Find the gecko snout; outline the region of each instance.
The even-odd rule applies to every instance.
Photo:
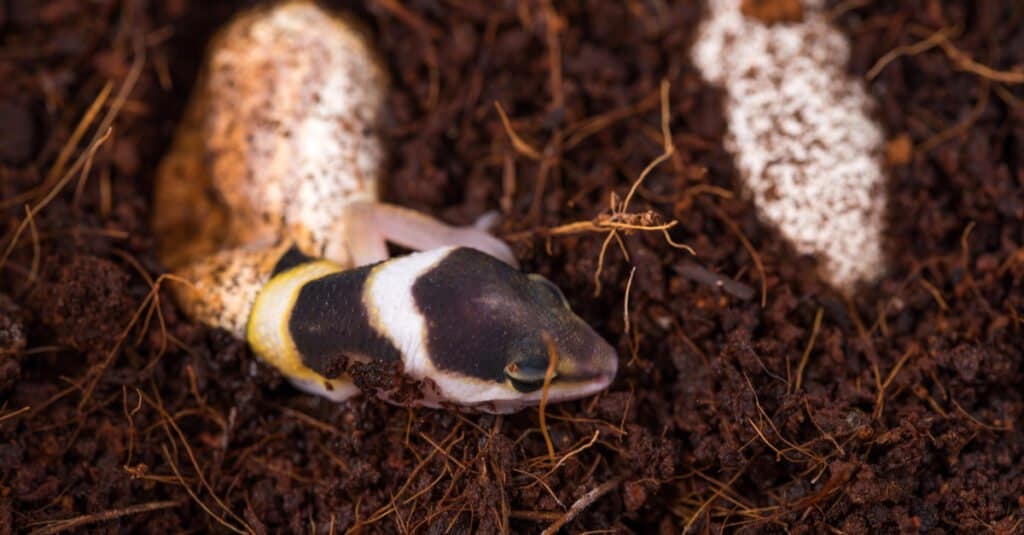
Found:
[[[607,388],[615,378],[618,368],[618,355],[614,348],[581,320],[581,325],[566,336],[551,338],[557,358],[556,375],[551,384],[559,387],[549,395],[549,399],[561,400],[588,396]]]
[[[421,358],[411,360],[430,363],[421,374],[437,383],[447,401],[496,412],[508,412],[539,403],[543,399],[552,402],[573,400],[592,395],[609,386],[617,374],[618,354],[586,321],[574,313],[559,288],[542,276],[524,274],[491,256],[469,248],[454,248],[434,255],[440,257],[418,276],[412,286],[412,294],[425,327],[422,336],[417,330],[415,340],[424,340]],[[557,360],[549,378],[548,373],[552,350]]]

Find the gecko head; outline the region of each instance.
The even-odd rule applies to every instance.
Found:
[[[421,253],[432,257],[429,262],[420,261],[419,269],[408,290],[422,328],[409,331],[418,341],[401,345],[414,348],[415,356],[405,355],[406,363],[418,378],[430,380],[436,387],[439,404],[454,404],[469,410],[504,413],[539,404],[546,391],[548,403],[576,399],[594,394],[608,387],[616,375],[618,364],[617,351],[571,310],[561,290],[542,276],[524,274],[491,256],[469,248],[455,247]],[[549,386],[544,386],[550,364],[551,368]]]

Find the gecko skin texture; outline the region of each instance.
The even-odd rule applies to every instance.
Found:
[[[846,75],[845,68],[850,53],[848,40],[826,21],[821,0],[804,0],[803,21],[767,25],[740,12],[742,0],[708,0],[708,12],[690,54],[706,79],[726,90],[725,109],[728,127],[724,145],[733,154],[739,171],[761,217],[778,228],[799,253],[819,256],[822,278],[847,293],[859,282],[872,282],[885,270],[882,248],[883,219],[886,202],[882,160],[884,135],[879,125],[870,117],[873,104],[861,82]]]
[[[549,363],[548,338],[557,354],[547,390],[549,402],[577,399],[604,390],[615,377],[619,359],[614,349],[570,309],[560,290],[541,276],[522,274],[509,247],[477,224],[457,227],[378,199],[384,154],[380,125],[387,87],[387,78],[365,37],[351,21],[308,2],[294,1],[241,13],[215,36],[175,141],[156,172],[153,228],[161,240],[161,258],[174,275],[169,286],[180,307],[194,320],[224,329],[247,341],[258,358],[276,369],[298,388],[339,402],[364,391],[397,405],[504,413],[539,404]],[[388,257],[388,241],[419,252],[395,258]]]

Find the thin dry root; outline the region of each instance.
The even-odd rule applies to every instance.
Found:
[[[661,215],[651,210],[640,212],[628,212],[629,204],[643,182],[656,166],[672,157],[675,151],[669,126],[669,109],[668,102],[669,82],[663,81],[661,85],[661,114],[663,145],[663,153],[647,165],[632,185],[625,198],[620,201],[613,192],[610,201],[610,211],[599,215],[590,221],[579,221],[548,229],[540,229],[529,234],[545,237],[562,236],[590,232],[608,233],[599,253],[598,265],[594,275],[595,297],[601,293],[600,279],[607,249],[614,238],[628,261],[629,257],[620,235],[635,231],[651,231],[663,233],[667,243],[674,248],[685,250],[695,256],[695,251],[687,245],[673,241],[668,231],[678,224],[677,220],[665,221]],[[507,238],[511,240],[526,237],[525,235],[514,235]]]
[[[577,500],[564,515],[550,525],[543,531],[543,535],[552,535],[557,532],[566,524],[574,519],[581,512],[598,499],[617,487],[622,480],[618,478],[614,478],[589,491]]]
[[[541,430],[547,449],[549,458],[553,463],[555,456],[555,451],[546,424],[546,409],[550,387],[558,361],[558,355],[557,350],[550,335],[545,331],[542,336],[547,348],[549,359],[548,366],[545,373],[542,389],[542,394],[539,406],[539,423]]]

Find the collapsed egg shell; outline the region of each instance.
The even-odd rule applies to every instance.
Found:
[[[338,231],[339,213],[350,200],[375,200],[384,153],[379,124],[386,94],[387,76],[358,25],[338,14],[328,12],[309,2],[289,2],[269,8],[258,8],[238,16],[214,37],[184,118],[173,145],[157,172],[153,229],[161,239],[163,261],[172,269],[229,247],[270,241],[286,234],[312,250],[326,242],[326,237]]]
[[[873,102],[860,81],[845,73],[851,45],[842,33],[828,23],[822,0],[803,0],[801,21],[769,24],[743,14],[741,0],[709,0],[707,17],[691,50],[694,62],[708,81],[724,88],[726,95],[725,111],[728,127],[724,145],[733,155],[746,189],[751,195],[761,218],[776,226],[799,253],[819,256],[822,277],[843,291],[850,291],[859,281],[871,282],[884,272],[882,241],[886,192],[883,168],[884,132],[872,117]]]

